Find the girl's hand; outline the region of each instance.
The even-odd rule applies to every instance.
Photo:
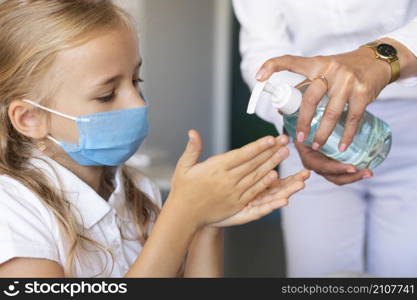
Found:
[[[330,99],[318,130],[315,135],[312,149],[317,150],[326,143],[344,109],[345,105],[349,103],[349,110],[342,139],[339,144],[339,149],[342,153],[351,143],[367,105],[374,101],[383,88],[388,84],[391,78],[391,69],[389,63],[376,58],[373,50],[366,47],[362,47],[354,51],[336,55],[311,57],[283,56],[270,59],[262,66],[257,75],[257,80],[264,81],[275,72],[286,70],[304,75],[313,81],[304,94],[297,125],[297,142],[303,142],[309,135],[311,122],[318,103],[326,93]],[[412,52],[399,42],[389,39],[382,39],[379,41],[391,44],[397,49],[401,70],[401,78],[412,76],[417,72],[417,60]],[[324,74],[325,79],[319,77]]]
[[[288,205],[288,198],[295,193],[301,190],[305,187],[305,181],[310,177],[310,172],[305,169],[291,176],[281,179],[276,180],[272,185],[247,204],[244,208],[234,215],[226,219],[216,223],[210,224],[211,227],[225,227],[245,224],[259,219],[269,214],[273,211],[284,206]]]
[[[164,207],[174,210],[178,218],[186,218],[190,225],[196,228],[223,220],[239,211],[258,195],[267,189],[277,178],[277,173],[273,169],[284,159],[288,156],[289,152],[285,146],[290,141],[286,135],[275,138],[270,136],[262,138],[241,148],[219,155],[214,156],[200,163],[197,162],[202,150],[202,142],[198,132],[192,130],[188,133],[190,138],[184,153],[178,162],[172,181],[172,188]]]

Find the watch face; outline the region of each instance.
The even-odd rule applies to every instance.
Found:
[[[379,54],[384,57],[390,58],[396,56],[397,52],[395,48],[388,44],[386,44],[382,43],[384,44],[379,44],[376,49],[378,53]]]

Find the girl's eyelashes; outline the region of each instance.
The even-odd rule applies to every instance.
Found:
[[[103,103],[108,102],[112,100],[115,94],[115,93],[114,89],[111,94],[107,95],[102,97],[96,98],[97,100]]]
[[[135,86],[138,86],[140,83],[145,82],[140,78],[136,78],[138,79],[135,79],[132,81]]]
[[[95,99],[102,103],[109,102],[114,98],[115,94],[115,90],[113,90],[111,94],[101,97]],[[132,81],[132,82],[135,87],[139,87],[139,84],[143,82],[144,81],[140,78],[138,78],[133,80]]]

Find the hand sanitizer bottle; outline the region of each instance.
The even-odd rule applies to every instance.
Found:
[[[318,151],[330,158],[334,159],[346,164],[352,164],[359,169],[374,169],[384,161],[390,151],[392,138],[390,128],[385,122],[366,111],[361,120],[356,134],[351,144],[344,152],[340,152],[338,146],[343,135],[345,123],[348,111],[348,105],[346,105],[344,111],[339,120],[334,130],[325,144]],[[303,94],[308,86],[312,82],[304,81],[295,87],[282,83],[274,85],[268,81],[258,82],[252,93],[247,112],[252,115],[255,111],[257,102],[263,93],[269,93],[273,108],[283,115],[285,129],[292,138],[296,140],[296,125]],[[321,100],[317,108],[311,123],[311,129],[308,137],[304,142],[304,144],[311,146],[315,135],[326,108],[329,99],[326,94]]]

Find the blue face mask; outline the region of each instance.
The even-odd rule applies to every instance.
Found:
[[[119,110],[92,114],[75,117],[69,116],[38,104],[30,100],[22,100],[42,109],[69,119],[76,121],[79,132],[79,140],[78,145],[69,144],[63,141],[59,141],[49,135],[48,138],[60,145],[69,156],[80,165],[90,166],[97,165],[117,166],[128,160],[138,149],[147,135],[149,130],[148,117],[148,105],[136,108]]]

